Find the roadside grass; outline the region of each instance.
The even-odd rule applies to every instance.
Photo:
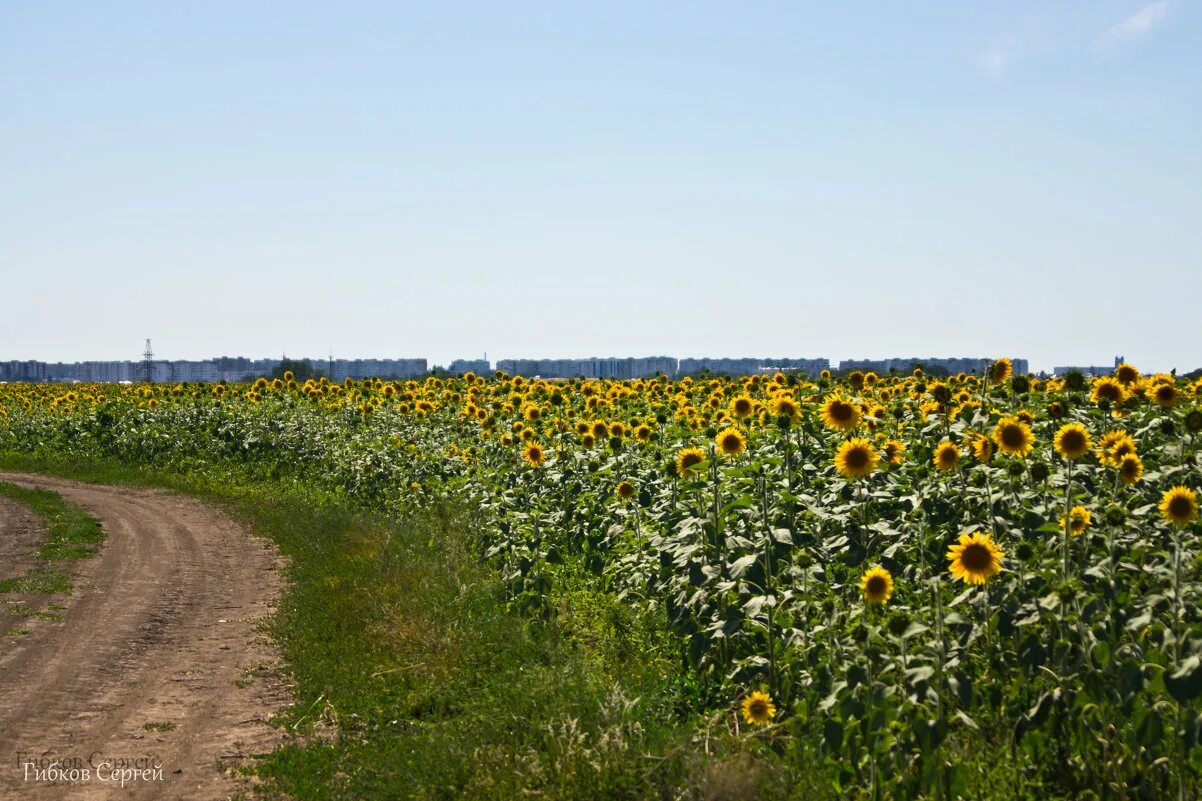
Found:
[[[142,470],[127,464],[37,460],[21,454],[0,454],[0,467],[53,474],[86,481],[164,487],[196,496],[219,506],[276,543],[287,560],[288,587],[269,626],[295,688],[294,705],[277,720],[294,738],[259,764],[256,794],[266,798],[344,799],[415,798],[656,799],[670,797],[702,775],[688,738],[695,727],[672,709],[680,661],[658,647],[658,621],[641,619],[614,599],[581,583],[557,601],[564,611],[554,622],[534,619],[507,608],[500,577],[472,552],[467,536],[470,510],[449,505],[416,513],[402,520],[388,520],[335,494],[285,479],[271,484],[213,469],[188,474]]]
[[[22,504],[47,527],[48,536],[37,552],[37,557],[42,563],[30,568],[23,575],[0,580],[0,593],[14,593],[44,595],[71,593],[70,573],[62,563],[71,560],[86,558],[94,554],[104,539],[105,533],[98,520],[57,493],[42,489],[29,489],[0,481],[0,494]]]

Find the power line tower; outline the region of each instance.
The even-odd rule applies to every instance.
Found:
[[[141,376],[143,380],[148,383],[153,382],[154,376],[154,355],[151,344],[151,341],[148,337],[145,342],[145,347],[141,369]]]

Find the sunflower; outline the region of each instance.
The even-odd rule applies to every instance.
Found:
[[[1092,520],[1090,512],[1086,507],[1078,505],[1073,507],[1069,513],[1067,522],[1063,517],[1059,520],[1060,531],[1063,532],[1067,526],[1069,531],[1072,536],[1078,536],[1091,524]]]
[[[800,407],[796,400],[788,395],[784,394],[779,394],[772,400],[771,407],[772,413],[779,418],[787,418],[790,424],[794,424],[798,422],[801,416]]]
[[[971,534],[961,534],[957,543],[948,549],[949,571],[953,576],[967,584],[983,585],[989,578],[1002,570],[1002,561],[1004,554],[991,539],[990,535],[977,532]]]
[[[955,468],[959,462],[960,454],[958,446],[946,438],[936,448],[933,458],[933,462],[936,468],[945,471],[949,471]]]
[[[1100,463],[1116,467],[1121,458],[1128,453],[1133,453],[1135,449],[1134,443],[1127,431],[1121,428],[1115,428],[1105,433],[1099,440],[1096,455]]]
[[[1000,384],[1006,381],[1011,377],[1012,371],[1012,364],[1009,358],[1003,357],[993,362],[989,369],[988,374],[989,380],[996,384]]]
[[[821,416],[824,425],[832,429],[845,432],[852,431],[858,426],[860,417],[860,409],[855,405],[837,396],[827,401],[822,408]]]
[[[1094,381],[1091,390],[1091,400],[1095,403],[1105,400],[1114,405],[1120,404],[1126,398],[1127,393],[1122,383],[1110,376],[1105,376]]]
[[[761,691],[754,691],[743,699],[741,706],[741,710],[744,720],[751,725],[767,725],[775,716],[776,710],[770,695]]]
[[[878,565],[869,569],[863,574],[860,586],[868,603],[876,605],[882,605],[888,602],[893,592],[894,582],[889,571]]]
[[[857,479],[871,474],[877,467],[879,460],[879,452],[875,445],[867,440],[860,438],[853,438],[843,442],[839,447],[835,456],[835,466],[841,474],[850,479]]]
[[[1134,366],[1125,362],[1116,367],[1114,372],[1114,376],[1118,381],[1124,385],[1130,385],[1136,382],[1141,378],[1141,374]]]
[[[1143,465],[1141,459],[1134,453],[1128,453],[1120,459],[1117,466],[1121,480],[1125,486],[1130,486],[1140,481],[1143,473]]]
[[[1085,428],[1081,424],[1073,422],[1064,425],[1058,430],[1054,438],[1055,451],[1063,458],[1070,461],[1074,461],[1084,455],[1090,450],[1091,444],[1090,436]]]
[[[991,461],[995,452],[995,443],[988,437],[982,434],[974,437],[972,441],[972,448],[974,456],[978,462],[985,464]]]
[[[1178,485],[1165,492],[1159,504],[1159,509],[1164,519],[1177,526],[1182,527],[1187,525],[1198,517],[1199,511],[1196,493],[1187,487]]]
[[[1002,452],[1006,455],[1024,457],[1031,451],[1034,445],[1034,436],[1028,424],[1017,417],[1003,417],[998,423],[993,432],[993,438]]]
[[[616,497],[626,500],[634,496],[635,492],[635,486],[630,480],[621,480],[615,490]]]
[[[534,467],[541,466],[546,460],[546,453],[540,445],[534,442],[528,442],[522,452],[523,459],[530,465]]]
[[[896,465],[901,464],[904,460],[904,451],[907,449],[905,443],[900,440],[893,439],[886,442],[882,449],[889,464]]]
[[[686,476],[706,459],[706,455],[704,451],[699,448],[693,447],[688,447],[680,450],[677,455],[676,462],[676,471],[679,476]]]
[[[1178,396],[1177,390],[1174,384],[1166,382],[1158,382],[1153,388],[1152,393],[1152,399],[1155,404],[1163,408],[1171,408],[1177,404]]]
[[[727,428],[720,432],[715,439],[718,450],[726,456],[732,458],[740,455],[746,450],[746,440],[743,434],[734,428]]]
[[[652,436],[653,432],[650,426],[643,424],[636,427],[634,431],[634,438],[643,443],[649,442]]]
[[[744,418],[749,417],[754,409],[754,402],[751,397],[744,395],[739,395],[733,399],[730,405],[731,412],[735,417]]]
[[[604,420],[597,420],[592,423],[592,432],[594,437],[599,439],[607,437],[609,434],[609,426]]]

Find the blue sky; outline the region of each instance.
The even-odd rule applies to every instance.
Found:
[[[163,358],[251,355],[424,356],[439,364],[459,356],[749,355],[855,357],[1009,354],[1028,358],[1034,368],[1107,362],[1118,352],[1145,369],[1202,367],[1202,6],[1199,2],[769,3],[186,3],[48,2],[0,3],[0,359],[136,359],[148,335]]]

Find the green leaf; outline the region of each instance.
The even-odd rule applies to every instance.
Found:
[[[758,559],[758,554],[751,554],[740,558],[731,563],[729,568],[731,577],[738,578]]]
[[[1179,702],[1185,704],[1202,694],[1202,659],[1195,655],[1185,660],[1176,671],[1163,677],[1168,692]]]

